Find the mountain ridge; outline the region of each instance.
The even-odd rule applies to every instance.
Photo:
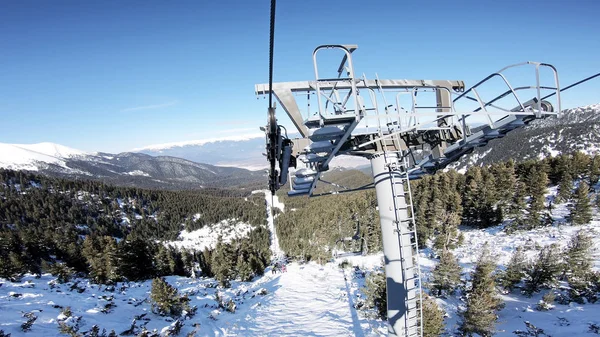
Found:
[[[151,156],[146,154],[127,152],[112,154],[101,152],[89,154],[57,144],[49,143],[31,144],[27,145],[19,144],[0,144],[0,166],[7,169],[35,171],[52,176],[102,180],[111,183],[122,186],[132,186],[150,188],[183,189],[245,187],[258,187],[264,180],[264,172],[258,172],[235,167],[221,167],[187,160],[170,156]]]

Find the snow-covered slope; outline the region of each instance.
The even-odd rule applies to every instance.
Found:
[[[380,336],[385,330],[383,322],[360,315],[352,306],[359,297],[359,289],[364,285],[364,278],[350,269],[340,269],[335,263],[322,266],[312,263],[303,265],[289,264],[286,273],[271,274],[270,267],[263,276],[250,283],[233,282],[231,289],[215,289],[215,281],[211,279],[195,279],[180,277],[167,277],[167,281],[189,296],[191,305],[198,307],[196,315],[186,320],[180,335],[184,336],[195,330],[197,336]],[[0,329],[15,336],[46,337],[59,336],[58,323],[67,319],[60,311],[69,306],[72,312],[71,324],[77,322],[79,333],[88,331],[95,325],[120,334],[131,327],[134,320],[134,336],[142,331],[142,327],[150,331],[155,330],[159,332],[172,324],[173,319],[159,316],[151,312],[151,306],[148,300],[152,281],[137,283],[120,283],[112,287],[98,286],[81,279],[74,280],[65,284],[57,284],[55,278],[49,275],[45,275],[38,279],[28,275],[20,282],[3,282],[0,288]],[[231,298],[237,305],[236,313],[232,313],[219,308],[215,296],[217,292],[226,304]],[[26,334],[21,329],[21,324],[28,320],[22,315],[30,311],[38,318]]]
[[[35,171],[50,164],[55,164],[67,168],[66,161],[70,158],[86,155],[83,151],[70,148],[57,144],[47,143],[29,144],[10,144],[0,143],[0,167],[18,170],[21,169]]]
[[[566,224],[566,217],[569,213],[566,203],[554,204],[551,215],[555,225],[528,231],[519,231],[509,234],[503,231],[505,225],[484,229],[461,228],[465,242],[453,251],[463,269],[463,280],[468,279],[484,246],[487,246],[498,265],[499,269],[503,269],[508,263],[514,250],[518,247],[524,247],[526,255],[529,259],[535,258],[542,247],[555,243],[564,249],[572,236],[581,229],[593,237],[595,269],[600,271],[600,214],[596,212],[592,221],[588,224],[581,226],[571,226]],[[540,336],[567,337],[587,335],[590,324],[600,325],[600,303],[582,305],[572,302],[567,305],[555,304],[555,308],[548,311],[539,311],[535,309],[541,298],[550,290],[544,289],[531,297],[523,296],[518,289],[510,293],[500,296],[506,305],[499,313],[496,336],[515,336],[514,330],[526,330],[525,320],[548,333]],[[461,299],[462,294],[460,290],[456,295],[437,300],[438,304],[446,311],[447,316],[445,320],[446,330],[455,336],[460,322],[458,311],[464,309],[464,303]],[[432,258],[432,250],[426,249],[420,253],[420,262],[425,284],[438,261]],[[547,200],[553,200],[558,188],[552,186],[546,196]],[[567,286],[566,282],[561,282],[561,286]]]
[[[510,132],[503,138],[492,140],[486,146],[474,149],[472,153],[464,156],[450,167],[460,170],[473,165],[480,165],[512,159],[519,161],[530,159],[541,159],[575,151],[580,151],[590,155],[600,154],[600,103],[566,110],[558,117],[553,116],[532,121],[528,126]]]

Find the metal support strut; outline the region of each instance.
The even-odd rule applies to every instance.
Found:
[[[385,265],[387,296],[388,328],[388,336],[421,336],[421,330],[419,324],[421,313],[417,305],[418,300],[421,296],[418,264],[415,260],[417,246],[416,233],[412,216],[409,215],[409,208],[412,215],[411,202],[406,200],[404,185],[408,178],[404,165],[405,161],[399,161],[398,152],[385,152],[370,157],[380,216]]]

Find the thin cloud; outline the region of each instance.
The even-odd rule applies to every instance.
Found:
[[[180,102],[176,100],[170,102],[159,104],[153,105],[141,106],[123,109],[121,112],[128,112],[144,110],[156,109],[163,108],[175,105],[179,103]]]

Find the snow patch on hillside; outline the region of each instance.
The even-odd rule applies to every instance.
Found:
[[[65,163],[65,159],[86,154],[81,151],[57,144],[51,143],[27,144],[12,144],[0,143],[0,167],[11,169],[36,171],[40,169],[40,164],[53,164],[61,166],[68,169]]]
[[[151,176],[147,173],[140,170],[133,170],[135,171],[127,172],[126,174],[134,176],[144,176],[149,177]]]
[[[200,229],[192,231],[191,232],[186,230],[181,231],[176,241],[168,241],[167,244],[180,249],[183,248],[190,249],[198,251],[202,251],[206,248],[213,249],[216,245],[220,237],[224,243],[229,243],[235,239],[246,237],[254,228],[252,225],[240,222],[235,219],[228,219],[212,225],[207,225]]]

